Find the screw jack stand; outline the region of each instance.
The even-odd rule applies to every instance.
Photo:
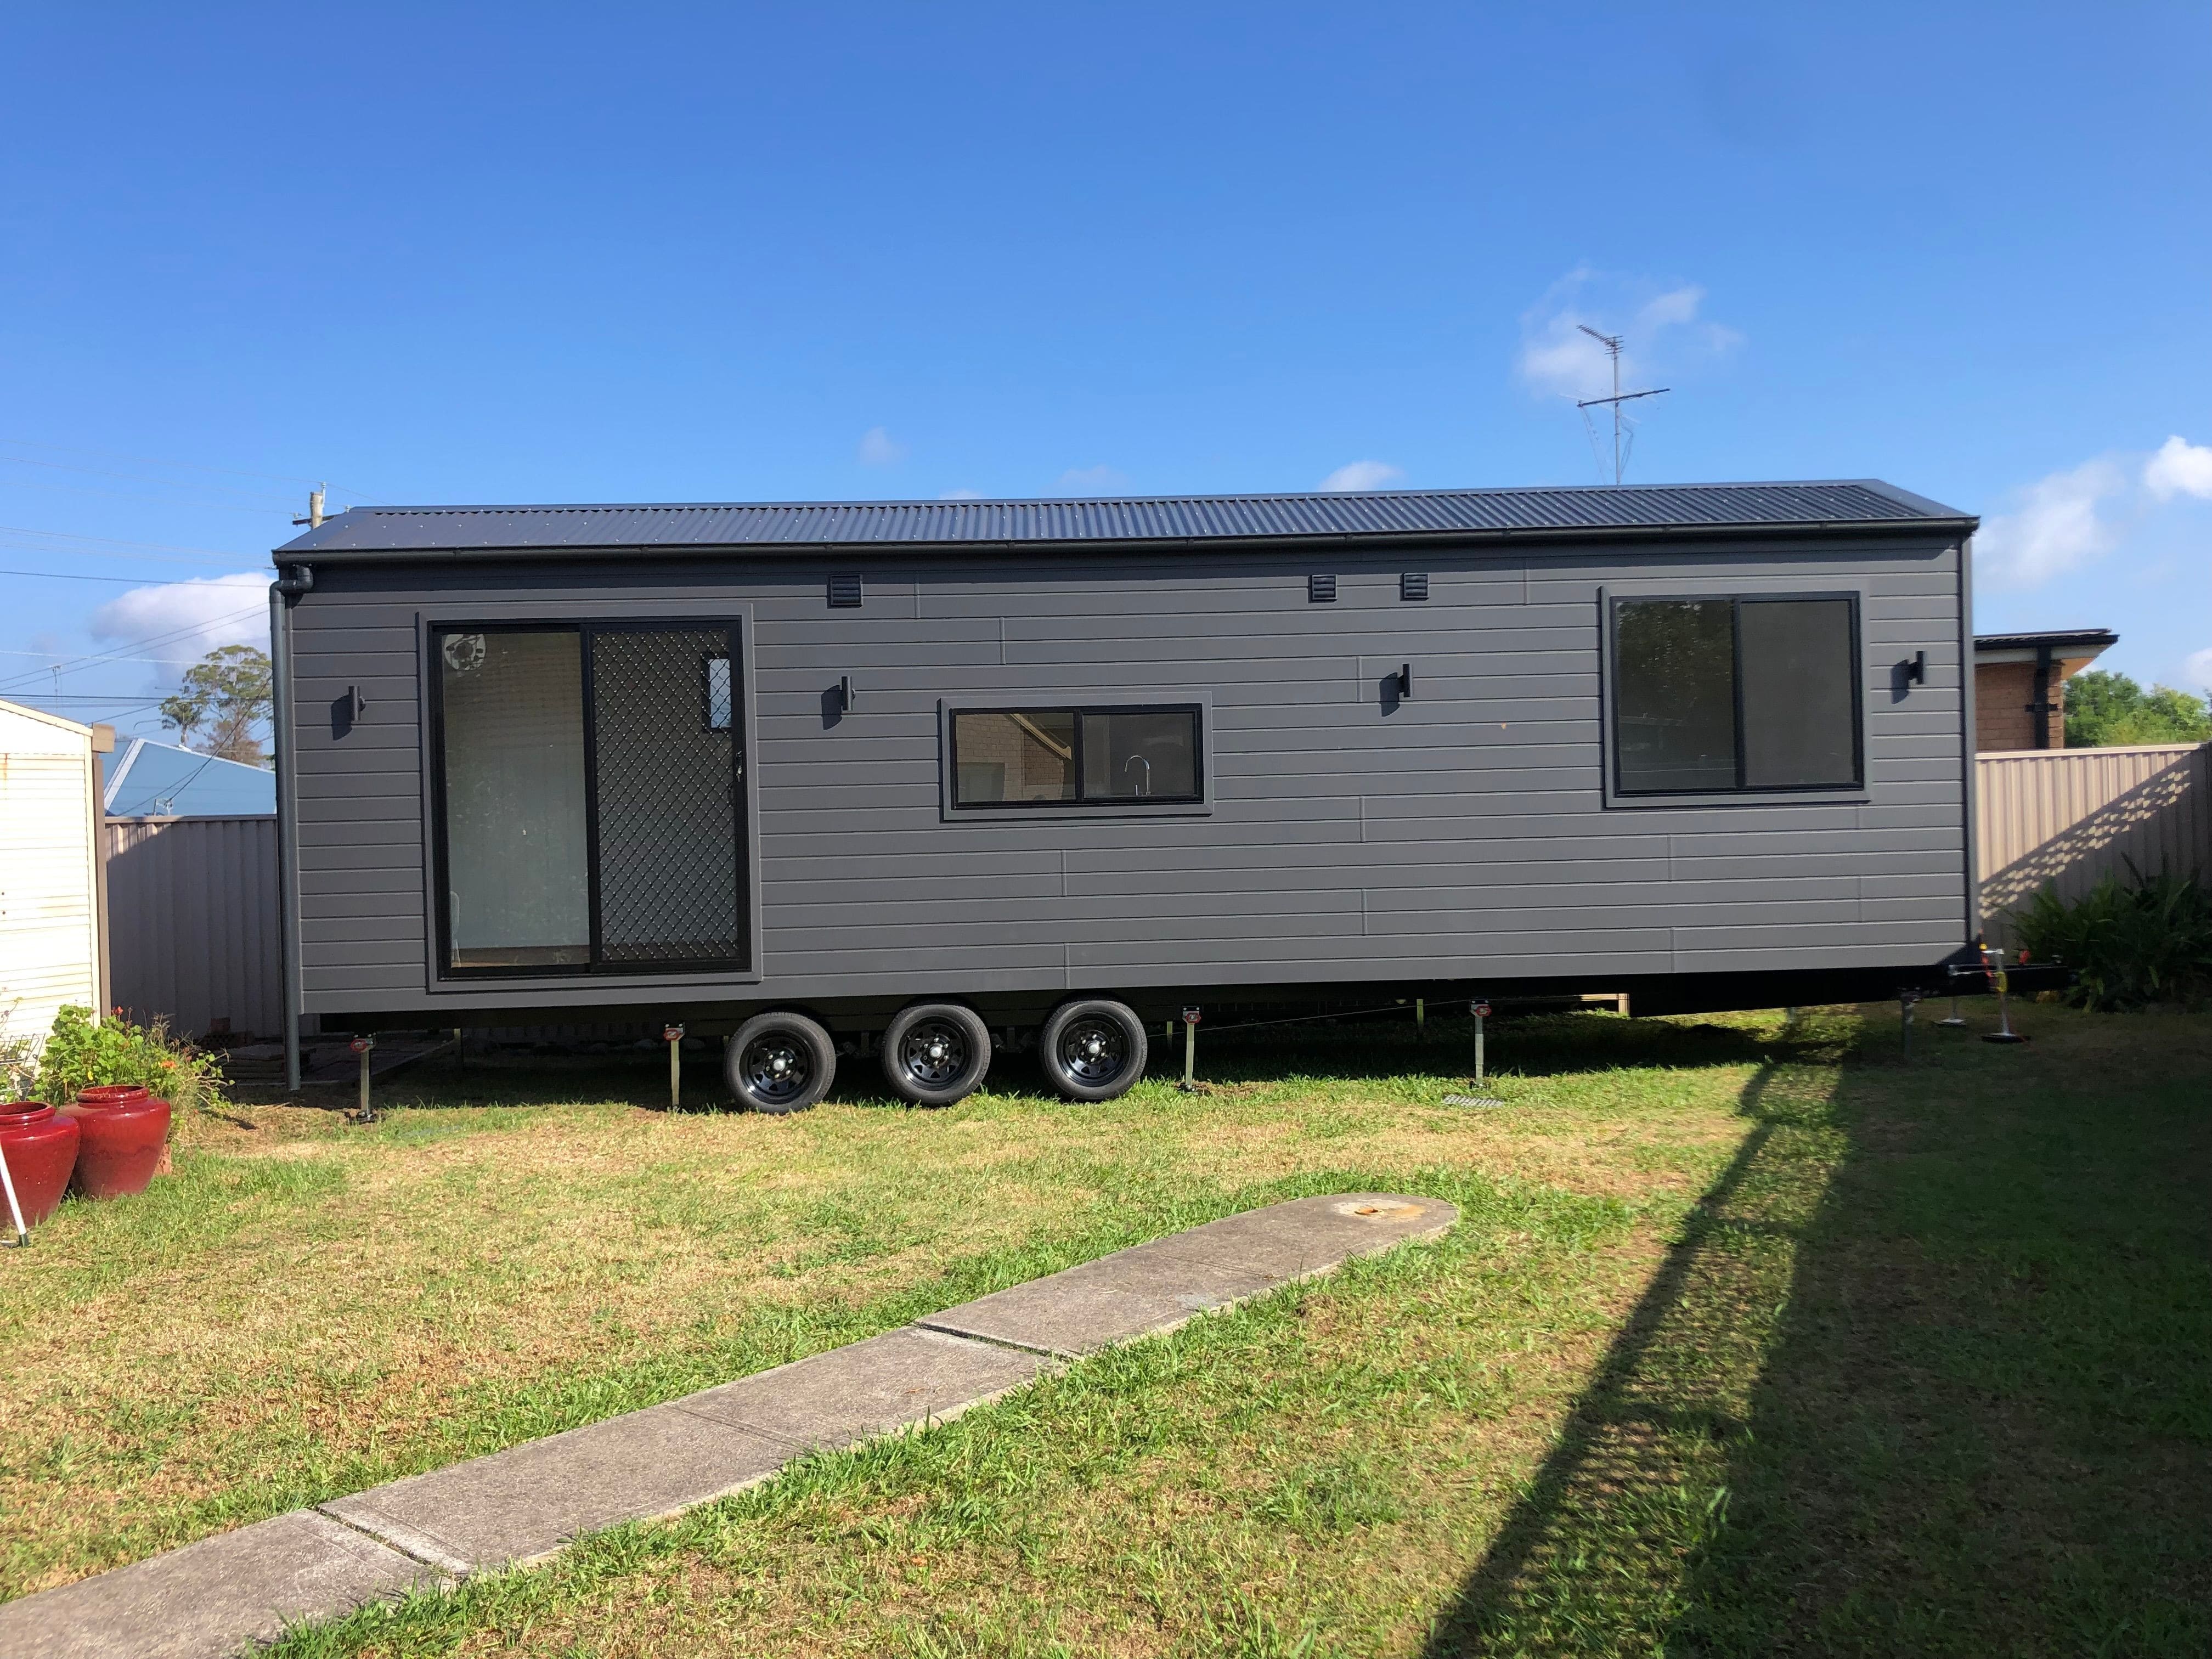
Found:
[[[1951,1012],[1948,1017],[1934,1023],[1940,1028],[1964,1028],[1966,1023],[1959,1013],[1959,998],[1954,994],[1950,999]]]
[[[2027,1042],[2028,1038],[2010,1030],[2008,1015],[2008,980],[2000,957],[1992,975],[1997,993],[2000,1012],[2000,1027],[1998,1031],[1983,1034],[1983,1040],[1990,1043],[2015,1044]]]
[[[365,1124],[376,1121],[377,1118],[371,1104],[371,1066],[370,1055],[375,1045],[374,1036],[361,1036],[352,1040],[349,1046],[358,1057],[357,1106],[354,1121]]]

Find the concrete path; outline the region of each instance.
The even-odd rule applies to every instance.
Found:
[[[1386,1194],[1351,1194],[1293,1200],[1207,1224],[950,1309],[892,1332],[654,1407],[260,1522],[78,1583],[0,1606],[0,1654],[9,1659],[227,1659],[302,1620],[331,1618],[415,1589],[548,1557],[582,1534],[629,1521],[664,1517],[763,1481],[799,1456],[946,1420],[1087,1352],[1171,1328],[1193,1317],[1450,1226],[1458,1212],[1442,1200]]]

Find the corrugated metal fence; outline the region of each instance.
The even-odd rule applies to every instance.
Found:
[[[2166,871],[2212,874],[2212,744],[2102,748],[1981,755],[1977,757],[1979,863],[1984,921],[1992,941],[2009,942],[2003,913],[2028,901],[2045,883],[2056,883],[2062,896],[2076,896],[2109,872],[2127,878],[2126,860],[2147,875]]]
[[[203,1034],[224,1019],[233,1032],[271,1036],[282,1030],[276,817],[267,816],[107,819],[106,826],[111,998],[137,1018],[165,1016],[180,1033]]]

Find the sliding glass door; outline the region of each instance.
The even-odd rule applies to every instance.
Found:
[[[738,635],[732,623],[448,626],[434,630],[438,845],[434,852],[442,892],[441,971],[449,976],[746,968],[747,963]]]

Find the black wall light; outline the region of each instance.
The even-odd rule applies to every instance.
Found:
[[[855,696],[850,676],[842,676],[836,689],[836,701],[839,710],[843,713],[852,712],[855,704]]]
[[[1903,678],[1907,683],[1924,684],[1926,673],[1926,651],[1922,649],[1899,664]]]
[[[1395,679],[1395,696],[1401,701],[1409,700],[1413,696],[1413,676],[1410,663],[1402,664]]]

